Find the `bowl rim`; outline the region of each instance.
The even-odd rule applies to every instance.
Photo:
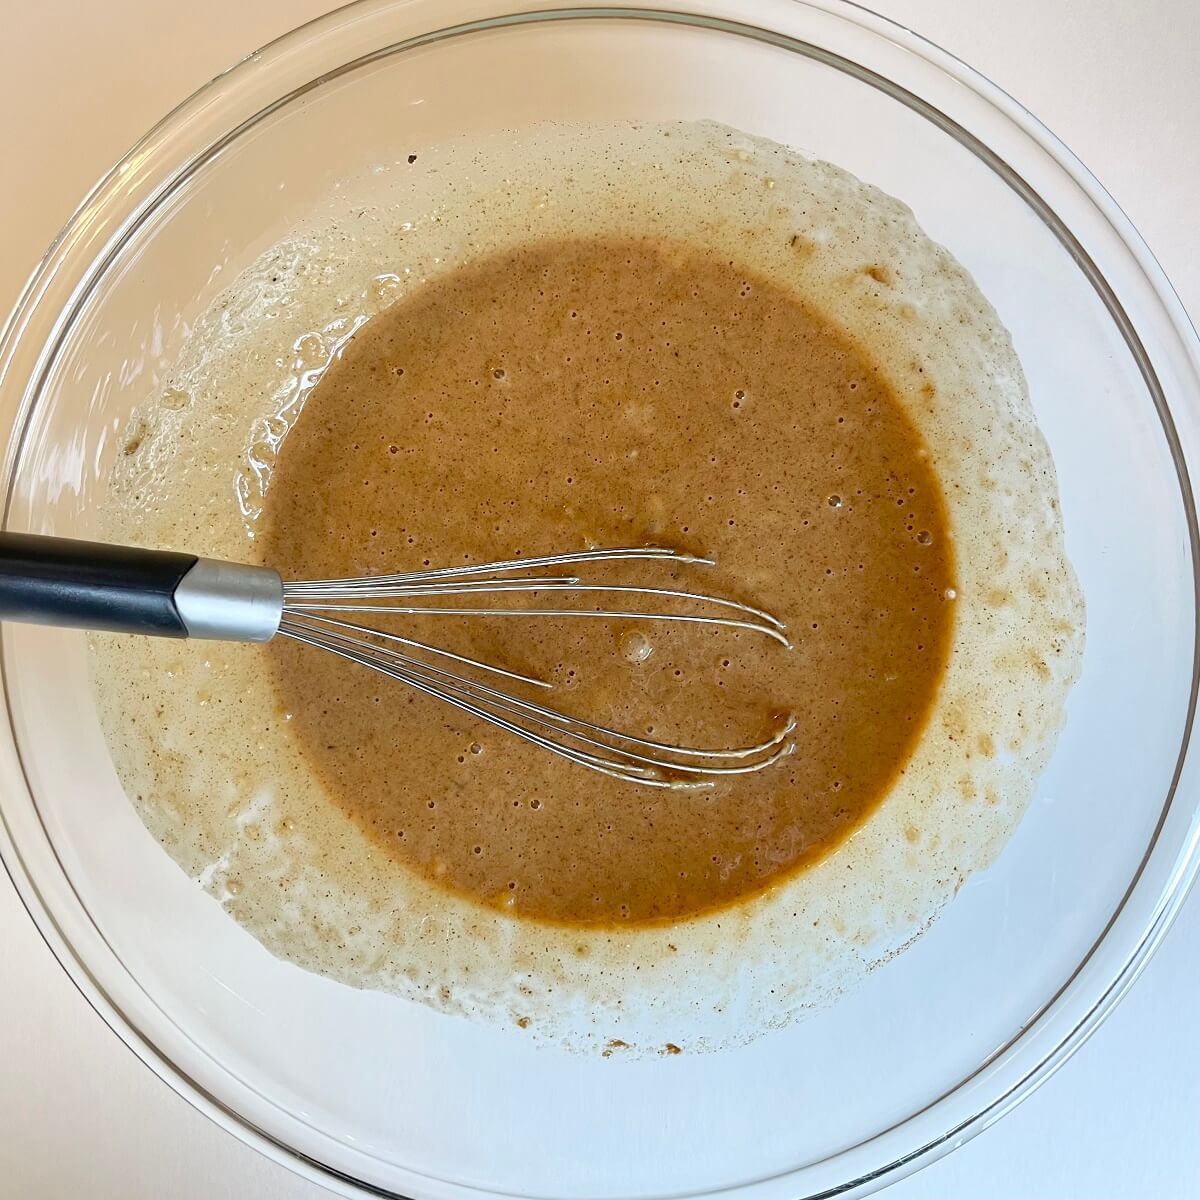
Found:
[[[825,63],[891,95],[965,145],[1030,205],[1070,252],[1121,331],[1150,391],[1174,461],[1188,522],[1195,599],[1200,597],[1200,538],[1183,443],[1147,347],[1098,265],[1038,189],[977,135],[924,97],[842,54],[751,20],[749,6],[729,0],[664,0],[653,8],[622,0],[599,6],[531,0],[453,0],[437,8],[437,0],[355,0],[275,38],[198,89],[153,126],[89,192],[47,250],[22,291],[0,334],[0,399],[20,387],[18,403],[0,402],[3,423],[14,430],[3,461],[6,524],[16,469],[42,383],[82,299],[149,213],[224,147],[266,116],[328,80],[419,46],[500,27],[573,20],[636,20],[695,27],[756,39]],[[1200,811],[1195,811],[1149,917],[1115,972],[1099,987],[1083,988],[1091,1002],[1079,1004],[1080,976],[1113,929],[1139,884],[1185,776],[1200,772],[1188,759],[1200,678],[1200,635],[1193,638],[1192,686],[1176,769],[1155,832],[1120,904],[1070,978],[1013,1038],[946,1093],[892,1127],[824,1160],[834,1165],[946,1103],[984,1072],[1003,1065],[1008,1052],[1031,1036],[1057,1008],[1063,1018],[1049,1048],[962,1120],[875,1168],[805,1195],[810,1197],[864,1195],[930,1163],[982,1131],[1040,1086],[1087,1040],[1139,976],[1178,913],[1200,869]],[[1185,367],[1200,382],[1200,340],[1159,264],[1121,209],[1071,151],[1016,100],[959,59],[914,32],[850,0],[760,0],[764,16],[794,14],[846,23],[859,35],[885,39],[968,92],[969,98],[1039,149],[1107,223],[1122,249],[1132,257],[1179,340]],[[275,1161],[347,1195],[399,1196],[306,1155],[238,1111],[172,1058],[113,998],[34,877],[21,854],[0,797],[0,857],[30,917],[69,978],[101,1018],[144,1063],[202,1113]],[[257,82],[261,91],[306,47],[361,25],[367,37],[370,18],[402,8],[428,14],[429,30],[346,58],[336,69],[310,77],[276,97],[230,128],[224,110],[234,104],[228,90]],[[33,351],[22,338],[39,311],[55,312],[49,333]],[[25,777],[9,720],[0,734],[2,756],[16,764],[15,779]],[[201,148],[180,162],[168,152],[184,132]],[[441,14],[482,10],[484,15],[444,25]],[[94,952],[114,954],[90,919]],[[699,1194],[754,1192],[752,1183]],[[772,1178],[796,1180],[809,1168],[799,1166]],[[84,269],[80,278],[65,268],[75,256]],[[10,682],[2,678],[7,712],[11,715]],[[459,1187],[455,1194],[498,1195]]]

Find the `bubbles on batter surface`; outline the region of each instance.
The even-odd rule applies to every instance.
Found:
[[[629,630],[622,634],[619,640],[619,647],[622,655],[629,663],[638,664],[646,662],[654,652],[654,648],[649,638],[639,630]]]

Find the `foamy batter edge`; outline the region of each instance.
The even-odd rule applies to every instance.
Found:
[[[254,556],[252,535],[274,455],[319,374],[364,317],[460,262],[530,237],[640,230],[704,244],[802,292],[877,363],[923,435],[944,484],[957,561],[955,645],[928,728],[899,782],[871,820],[824,862],[742,906],[686,923],[624,932],[575,930],[510,919],[388,867],[362,834],[314,792],[248,648],[215,649],[98,638],[95,659],[101,714],[117,768],[146,823],[177,861],[272,952],[351,985],[380,988],[572,1047],[650,1053],[668,1041],[694,1051],[742,1042],[828,1001],[912,940],[972,872],[990,863],[1019,820],[1052,748],[1082,652],[1083,602],[1064,552],[1052,461],[1035,423],[1018,360],[995,312],[951,256],[924,236],[907,207],[834,167],[712,124],[583,129],[558,126],[422,151],[428,173],[370,180],[379,199],[356,219],[327,212],[252,268],[209,309],[177,365],[168,403],[155,396],[133,420],[137,449],[117,462],[104,535],[240,559]],[[245,778],[188,750],[207,741],[258,764]],[[163,726],[156,710],[194,712],[197,692],[209,694],[190,732]],[[329,897],[326,855],[337,854],[340,876],[361,882]],[[201,452],[183,473],[177,460],[181,429]],[[231,406],[230,397],[269,397],[263,412]],[[281,363],[261,348],[267,311]],[[174,667],[166,689],[146,684]],[[236,491],[228,464],[240,460]],[[570,174],[570,188],[547,185]]]

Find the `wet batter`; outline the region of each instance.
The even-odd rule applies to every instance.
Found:
[[[740,632],[582,621],[441,618],[405,621],[413,636],[554,681],[551,704],[615,727],[689,745],[744,745],[761,738],[783,710],[798,718],[796,753],[772,769],[698,792],[661,792],[600,777],[332,656],[279,640],[267,649],[281,711],[331,797],[392,856],[444,886],[524,916],[585,925],[649,922],[710,911],[756,893],[827,854],[865,819],[890,787],[919,735],[947,660],[952,614],[953,562],[941,492],[922,442],[874,368],[846,338],[787,290],[693,246],[646,239],[540,242],[474,263],[426,285],[369,322],[327,371],[286,440],[266,502],[263,557],[292,578],[360,575],[608,545],[660,543],[713,555],[717,568],[618,567],[588,573],[591,580],[693,585],[760,604],[787,622],[795,650]]]

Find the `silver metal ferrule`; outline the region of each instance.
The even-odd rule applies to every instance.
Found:
[[[263,642],[270,640],[278,630],[283,610],[283,584],[280,575],[271,568],[200,558],[181,580],[173,594],[176,607],[191,638],[230,641]]]

